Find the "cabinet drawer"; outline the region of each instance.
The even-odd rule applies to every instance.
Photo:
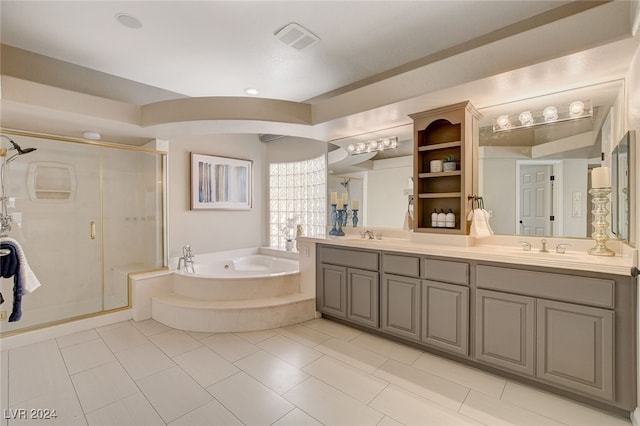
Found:
[[[361,251],[324,246],[320,246],[320,262],[369,270],[378,270],[379,266],[379,255],[375,252]]]
[[[456,284],[469,285],[469,266],[467,263],[430,259],[424,259],[423,273],[424,277],[430,280]]]
[[[522,270],[482,265],[478,265],[476,269],[477,273],[477,286],[482,288],[493,289],[513,293],[524,294],[536,297],[560,300],[609,308],[614,308],[614,292],[615,284],[613,280],[602,279],[551,273]]]
[[[411,256],[383,253],[382,258],[383,272],[407,276],[420,277],[420,258],[416,256]]]

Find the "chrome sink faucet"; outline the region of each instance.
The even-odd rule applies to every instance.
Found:
[[[367,236],[369,236],[369,239],[374,239],[374,233],[370,230],[366,230],[362,232],[360,232],[361,238],[363,238],[363,239]]]
[[[542,246],[540,250],[540,252],[548,252],[546,245],[547,241],[546,239],[542,239],[541,242]]]
[[[191,268],[191,272],[195,273],[194,266],[194,260],[195,255],[193,254],[191,246],[188,244],[183,247],[183,256],[179,258],[178,264],[177,266],[177,270],[181,270],[181,265],[183,264],[186,271],[189,272],[189,265]]]

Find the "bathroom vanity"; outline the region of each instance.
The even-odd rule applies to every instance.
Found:
[[[567,254],[523,253],[516,247],[447,247],[401,241],[343,239],[316,240],[316,270],[317,310],[326,316],[498,374],[519,379],[578,400],[603,407],[632,411],[636,405],[636,338],[637,292],[635,260],[621,257],[605,260],[575,252]]]

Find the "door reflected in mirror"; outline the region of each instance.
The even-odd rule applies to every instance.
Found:
[[[613,169],[611,153],[618,141],[616,136],[624,111],[618,108],[620,96],[624,93],[622,80],[605,83],[478,109],[484,116],[480,123],[478,154],[478,195],[483,196],[485,207],[492,215],[490,222],[495,234],[521,234],[589,238],[592,232],[589,191],[590,168],[606,165]],[[329,169],[335,169],[335,175],[360,178],[363,193],[360,211],[360,225],[402,229],[408,208],[407,180],[413,173],[413,126],[408,124],[389,129],[332,141],[336,162],[332,164],[330,152]],[[544,110],[549,105],[566,105],[577,99],[589,100],[594,109],[591,117],[545,124],[505,131],[494,132],[493,126],[496,119],[503,115],[513,116],[522,111]],[[343,148],[354,142],[391,135],[397,135],[401,146],[394,152],[370,153],[362,157],[351,156]],[[631,211],[626,223],[616,225],[612,238],[619,238],[633,227],[634,215]],[[633,208],[632,192],[627,192],[625,202],[618,196],[616,210],[623,212],[622,206],[628,205]],[[544,182],[537,187],[524,181],[538,179],[545,174]],[[366,194],[379,194],[380,203],[374,203]],[[543,172],[528,170],[533,166],[546,168]],[[385,168],[387,173],[381,180],[377,178]],[[390,161],[403,162],[401,167]],[[534,219],[541,223],[526,223]],[[605,153],[604,161],[600,153]]]

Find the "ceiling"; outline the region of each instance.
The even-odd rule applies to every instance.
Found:
[[[174,126],[116,126],[92,116],[83,117],[85,129],[92,125],[117,140],[135,144],[148,137],[173,137],[178,133],[219,131],[293,134],[325,140],[340,140],[359,134],[409,123],[407,114],[468,99],[481,108],[576,86],[576,74],[583,85],[623,77],[639,41],[632,37],[636,4],[621,0],[612,2],[511,0],[443,1],[131,1],[0,1],[0,40],[4,47],[1,74],[136,105],[181,98],[223,96],[246,97],[245,88],[257,88],[259,97],[310,104],[313,125],[285,127],[272,123],[234,123],[237,127],[215,120],[200,120],[188,128],[184,123]],[[75,119],[59,117],[53,110],[39,110],[4,96],[2,126],[25,125],[38,121],[42,127],[61,126],[59,132],[70,132]],[[302,52],[281,43],[273,34],[290,23],[298,23],[320,39]],[[115,17],[122,12],[139,19],[142,28],[133,29],[121,25]]]

